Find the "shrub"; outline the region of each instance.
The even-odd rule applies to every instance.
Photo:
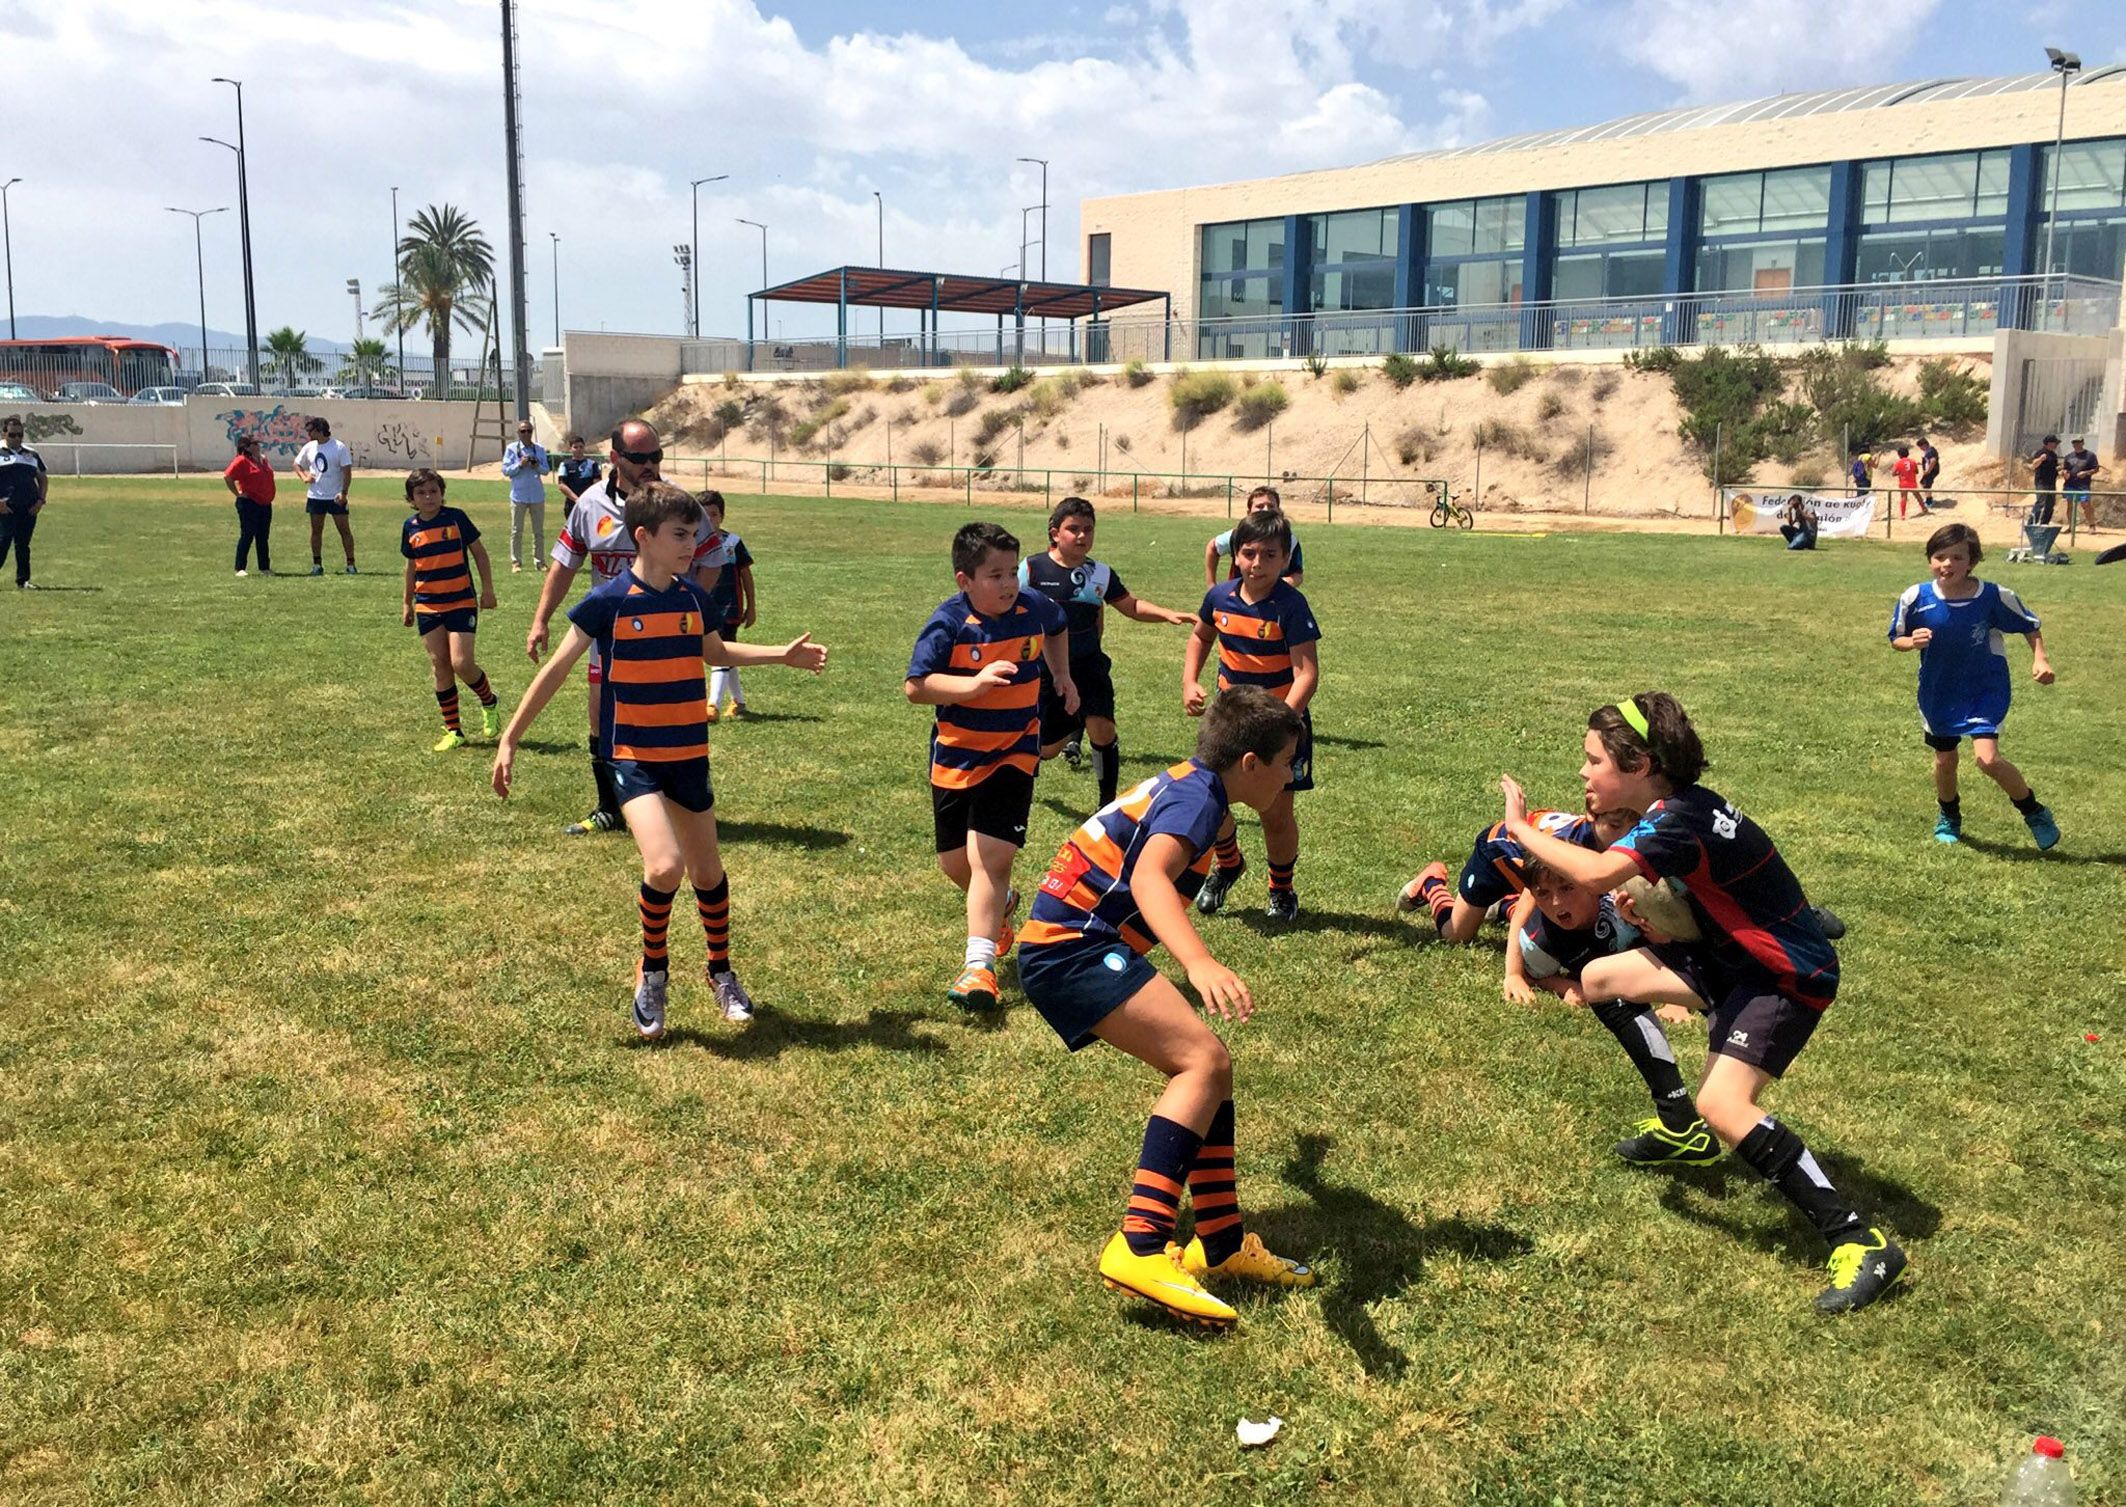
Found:
[[[1517,356],[1490,368],[1487,374],[1487,380],[1494,391],[1501,395],[1510,395],[1537,378],[1538,372],[1535,364],[1525,357]]]
[[[1412,425],[1399,432],[1394,438],[1393,449],[1400,463],[1406,466],[1433,459],[1437,453],[1440,436],[1435,430],[1423,425]]]
[[[996,457],[994,452],[977,450],[972,457],[972,465],[975,470],[985,472],[992,471],[996,464]]]
[[[796,425],[790,432],[790,444],[801,449],[809,447],[829,425],[846,414],[850,406],[847,398],[835,398],[815,414]]]
[[[1525,430],[1500,419],[1485,419],[1474,425],[1471,432],[1473,441],[1484,448],[1508,456],[1528,459],[1540,462],[1546,457],[1534,438]]]
[[[1013,393],[1031,384],[1035,380],[1032,373],[1024,367],[1015,365],[993,379],[989,385],[992,392],[1004,394]]]
[[[1384,358],[1382,365],[1383,374],[1400,390],[1405,389],[1418,378],[1420,371],[1418,362],[1405,354],[1396,351]]]
[[[1443,344],[1433,347],[1424,361],[1418,364],[1418,377],[1427,382],[1458,379],[1476,374],[1481,368],[1481,362],[1463,356],[1451,346]]]
[[[779,438],[787,427],[788,415],[778,397],[768,396],[753,404],[746,412],[746,433],[755,440],[766,440]]]
[[[1187,429],[1233,401],[1237,388],[1233,376],[1222,371],[1191,371],[1185,369],[1174,374],[1169,393],[1176,429]]]
[[[837,481],[846,480],[852,473],[851,467],[844,463],[829,463],[826,469],[826,475],[830,481]]]
[[[1841,347],[1819,346],[1806,351],[1799,362],[1801,392],[1814,411],[1819,430],[1826,442],[1868,445],[1918,428],[1923,421],[1921,403],[1886,389],[1874,374],[1872,353],[1867,346],[1849,345]]]
[[[1967,431],[1984,424],[1987,418],[1989,395],[1986,384],[1974,375],[1962,371],[1947,359],[1930,359],[1923,363],[1918,373],[1919,401],[1925,422],[1929,427],[1951,432]]]
[[[1328,357],[1320,351],[1310,351],[1304,359],[1303,366],[1311,377],[1318,379],[1326,373],[1329,366]]]
[[[1743,427],[1756,416],[1764,400],[1779,391],[1783,381],[1776,361],[1756,346],[1746,345],[1732,348],[1713,347],[1690,359],[1678,358],[1668,370],[1675,394],[1686,415],[1678,427],[1679,436],[1709,453],[1718,435],[1726,449],[1730,440],[1741,447]]]
[[[961,368],[957,374],[956,381],[961,390],[969,392],[977,391],[983,387],[983,381],[974,370],[967,368]]]
[[[990,409],[984,413],[974,432],[973,442],[978,448],[990,446],[1000,435],[1022,424],[1024,409],[1016,407],[1005,406]]]
[[[1562,386],[1577,386],[1582,380],[1585,374],[1582,367],[1569,365],[1560,365],[1552,368],[1550,375],[1555,383]]]
[[[933,440],[922,440],[909,447],[908,455],[915,464],[926,466],[935,466],[944,460],[944,448]]]
[[[1361,386],[1362,378],[1357,370],[1347,367],[1337,370],[1332,381],[1332,388],[1337,395],[1342,396],[1355,392]]]
[[[897,375],[885,383],[885,391],[892,395],[901,395],[913,390],[917,384],[915,379],[902,375]]]
[[[1142,359],[1132,359],[1124,366],[1123,375],[1128,386],[1133,389],[1142,387],[1153,381],[1153,376]]]
[[[937,381],[931,381],[924,384],[921,390],[921,397],[924,402],[932,406],[936,406],[943,402],[946,392],[945,385]]]
[[[1027,393],[1027,406],[1040,420],[1053,419],[1064,407],[1075,392],[1075,384],[1066,383],[1067,373],[1062,377],[1042,379],[1032,384]]]
[[[878,412],[872,407],[868,405],[850,415],[846,428],[848,432],[853,433],[862,429],[876,420]]]
[[[1597,404],[1602,403],[1615,394],[1621,384],[1621,377],[1613,370],[1606,370],[1595,379],[1590,389],[1590,398]]]
[[[1653,373],[1671,373],[1683,359],[1674,346],[1660,345],[1640,350],[1636,349],[1627,352],[1622,360],[1629,370]]]
[[[1812,489],[1824,486],[1826,481],[1826,473],[1820,465],[1795,465],[1788,479],[1788,485],[1794,488]]]
[[[874,386],[874,380],[869,372],[861,370],[842,370],[828,373],[823,380],[822,385],[826,393],[836,396],[871,390]]]
[[[1289,406],[1289,396],[1284,386],[1277,381],[1264,381],[1242,393],[1237,402],[1236,427],[1244,432],[1258,429],[1272,421]]]
[[[1577,476],[1583,474],[1592,464],[1597,463],[1610,452],[1611,446],[1592,428],[1577,430],[1555,461],[1556,470],[1564,475]]]
[[[1545,421],[1552,420],[1563,414],[1567,406],[1561,396],[1555,392],[1546,391],[1541,397],[1538,404],[1538,418]]]
[[[1885,341],[1879,339],[1874,341],[1858,341],[1846,343],[1842,349],[1847,359],[1863,370],[1871,370],[1889,365],[1891,358]]]
[[[1771,403],[1747,427],[1746,443],[1783,464],[1792,465],[1810,448],[1815,427],[1813,410],[1803,403],[1782,400]]]
[[[728,389],[738,389],[742,384],[741,379],[735,371],[726,371],[722,376],[721,381],[723,386]]]
[[[1053,442],[1057,449],[1066,451],[1069,447],[1070,441],[1067,432],[1058,430],[1052,437]]]
[[[717,405],[713,411],[713,418],[722,431],[728,431],[736,428],[745,421],[746,413],[745,406],[737,400],[725,400]]]
[[[945,405],[945,411],[948,416],[955,417],[962,416],[979,406],[981,399],[979,392],[963,386],[951,394]]]
[[[1131,438],[1126,434],[1116,434],[1111,437],[1111,443],[1116,450],[1125,455],[1131,452]]]

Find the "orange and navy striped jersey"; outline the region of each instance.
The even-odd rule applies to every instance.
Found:
[[[1000,768],[1014,768],[1033,775],[1039,764],[1039,707],[1043,653],[1049,635],[1066,631],[1064,611],[1038,592],[1021,589],[1011,607],[994,618],[976,612],[963,592],[942,603],[918,635],[906,675],[911,680],[938,673],[972,676],[1000,658],[1015,665],[1013,680],[963,704],[937,706],[931,749],[931,784],[946,789],[972,788]]]
[[[414,564],[414,608],[421,615],[437,615],[477,607],[467,550],[481,538],[480,531],[462,511],[446,505],[432,519],[424,520],[416,513],[405,521],[402,532],[402,554]]]
[[[707,706],[703,637],[715,627],[709,597],[690,578],[677,578],[663,590],[651,590],[631,569],[595,588],[568,613],[570,622],[596,641],[603,668],[601,744],[610,758],[660,763],[707,757]]]
[[[1146,780],[1094,815],[1063,843],[1036,894],[1028,921],[1018,934],[1022,946],[1085,938],[1118,938],[1141,956],[1149,953],[1157,943],[1141,916],[1131,883],[1138,860],[1151,836],[1166,834],[1181,840],[1190,860],[1175,884],[1184,901],[1194,898],[1209,870],[1215,837],[1229,809],[1229,799],[1219,775],[1192,758]]]
[[[1242,599],[1240,580],[1221,582],[1207,593],[1198,614],[1201,622],[1215,629],[1218,639],[1218,687],[1221,692],[1236,686],[1257,686],[1277,694],[1294,683],[1291,650],[1322,637],[1305,596],[1282,579],[1262,601],[1252,604]]]

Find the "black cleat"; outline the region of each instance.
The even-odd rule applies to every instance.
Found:
[[[1659,1118],[1650,1118],[1636,1123],[1634,1136],[1617,1143],[1614,1149],[1618,1156],[1635,1165],[1708,1165],[1718,1161],[1723,1154],[1722,1144],[1702,1119],[1694,1119],[1689,1126],[1679,1130],[1668,1128]]]
[[[1069,767],[1074,771],[1082,768],[1082,749],[1080,737],[1073,736],[1066,743],[1061,753]]]
[[[1846,923],[1828,908],[1820,906],[1810,906],[1809,913],[1819,926],[1827,940],[1835,942],[1843,938],[1847,931]]]
[[[1870,1228],[1865,1239],[1845,1242],[1834,1248],[1827,1262],[1832,1284],[1815,1298],[1815,1310],[1826,1315],[1852,1312],[1877,1300],[1898,1280],[1908,1264],[1904,1252],[1880,1230]]]
[[[1223,908],[1231,888],[1248,870],[1244,862],[1239,866],[1229,870],[1214,866],[1203,882],[1195,900],[1196,908],[1201,914],[1214,915]]]
[[[1272,889],[1268,892],[1267,911],[1269,919],[1279,922],[1291,922],[1297,920],[1299,908],[1295,889]]]
[[[593,810],[584,818],[565,827],[563,835],[576,836],[619,830],[624,826],[624,820],[618,814],[601,809]]]

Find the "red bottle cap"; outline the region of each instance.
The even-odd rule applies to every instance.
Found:
[[[2039,1436],[2035,1441],[2033,1447],[2034,1453],[2054,1459],[2063,1459],[2064,1447],[2060,1440],[2051,1436]]]

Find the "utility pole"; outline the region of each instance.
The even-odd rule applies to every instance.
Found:
[[[2061,87],[2055,145],[2051,160],[2050,204],[2048,209],[2044,272],[2046,280],[2040,295],[2049,304],[2061,171],[2064,134],[2064,117],[2068,85],[2073,74],[2081,70],[2082,64],[2078,55],[2050,47],[2045,47],[2051,68],[2060,75]]]
[[[206,380],[207,321],[204,294],[203,250],[201,235],[201,225],[204,217],[215,213],[226,212],[226,207],[196,211],[166,206],[166,211],[193,216],[195,224],[195,252],[198,276],[201,347],[201,382]],[[12,312],[11,308],[11,332],[12,328]]]
[[[872,192],[877,203],[878,221],[878,256],[877,265],[882,272],[884,268],[883,239],[883,201],[881,192],[874,189]],[[878,314],[878,327],[879,345],[882,352],[884,345],[884,305],[881,303]]]
[[[552,281],[554,345],[557,349],[561,346],[561,327],[559,313],[558,280],[558,233],[550,232],[550,239],[552,243]]]
[[[530,417],[530,363],[528,357],[527,308],[515,30],[513,0],[501,0],[510,270],[510,305],[516,356],[514,391],[516,417],[520,423]]]
[[[690,243],[690,263],[699,267],[699,209],[698,190],[703,185],[726,180],[729,174],[721,174],[690,181],[692,201],[692,231]],[[700,339],[698,278],[692,281],[688,311],[688,331],[692,338]]]
[[[210,81],[231,85],[236,91],[238,140],[234,148],[237,157],[241,240],[246,319],[248,382],[262,386],[259,364],[252,239],[248,213],[248,187],[242,81],[218,76]]]

